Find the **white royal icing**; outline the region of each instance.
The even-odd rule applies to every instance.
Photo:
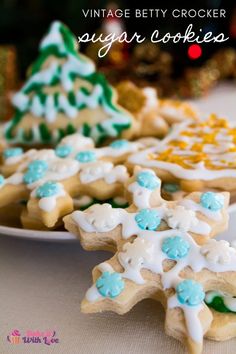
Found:
[[[206,216],[206,217],[215,221],[222,219],[222,215],[220,210],[218,211],[213,211],[206,208],[205,208],[198,203],[190,199],[185,198],[177,203],[182,206],[190,209],[194,211],[197,211]]]
[[[99,85],[98,84],[94,86],[90,94],[91,95],[87,95],[82,92],[83,91],[78,91],[76,94],[76,100],[79,105],[80,102],[84,102],[90,109],[94,109],[99,106],[99,100],[101,96],[103,93],[103,88]]]
[[[24,154],[21,154],[21,155],[9,157],[4,159],[5,164],[8,165],[12,165],[20,162],[20,160],[21,162]]]
[[[66,96],[63,94],[59,94],[58,101],[58,108],[62,110],[68,117],[72,119],[76,117],[78,113],[78,111],[76,107],[71,105],[68,100]]]
[[[91,287],[91,289],[90,287],[86,293],[86,297],[90,302],[94,302],[99,300],[102,299],[102,296],[98,291],[95,284]],[[110,264],[106,262],[103,262],[97,266],[98,270],[100,270],[100,272],[108,272],[113,273],[114,271],[114,270]]]
[[[36,96],[33,96],[31,103],[31,113],[37,117],[41,117],[44,113],[44,105],[42,104],[38,95],[34,95]]]
[[[168,299],[168,308],[173,309],[171,308],[179,307],[183,310],[185,318],[186,324],[190,337],[194,339],[196,342],[201,343],[202,341],[203,335],[203,331],[199,316],[198,316],[203,307],[203,305],[201,305],[193,307],[188,306],[180,303],[177,298],[176,295],[175,295]]]
[[[15,184],[15,185],[23,183],[23,179],[24,173],[20,172],[25,170],[30,162],[34,160],[41,159],[45,159],[48,163],[48,168],[45,173],[43,177],[36,181],[27,185],[28,189],[32,190],[44,183],[48,181],[61,181],[69,178],[75,175],[79,172],[80,166],[79,162],[75,160],[67,158],[68,159],[62,159],[55,157],[53,150],[43,150],[36,153],[37,154],[31,153],[28,161],[23,162],[18,168],[16,173],[7,178],[1,186],[2,188],[6,184]]]
[[[72,159],[66,158],[68,159],[62,159],[58,158],[58,159],[53,160],[49,166],[48,174],[51,174],[53,179],[58,180],[56,179],[60,180],[68,178],[76,174],[79,170],[80,165],[78,161]]]
[[[135,181],[128,186],[128,191],[132,193],[133,197],[133,202],[136,207],[140,209],[146,208],[150,208],[150,201],[153,190],[150,190],[141,186]],[[142,169],[142,171],[148,171],[155,176],[156,176],[154,172],[151,170],[146,169]],[[157,177],[156,177],[159,181],[161,187],[161,180]],[[138,170],[135,174],[135,178],[139,172]],[[159,188],[156,190],[160,190],[160,186]]]
[[[94,148],[94,142],[91,138],[87,137],[84,136],[78,133],[74,133],[76,134],[69,135],[63,138],[60,142],[59,146],[64,145],[68,145],[70,146],[77,151],[81,151],[79,150]]]
[[[114,148],[111,146],[95,149],[96,154],[99,158],[108,156],[109,157],[117,157],[140,150],[142,147],[143,149],[143,144],[139,142],[128,142],[128,144],[118,149]]]
[[[60,183],[58,183],[59,190],[57,191],[59,192],[54,195],[49,197],[44,197],[39,199],[38,204],[40,209],[46,212],[51,212],[56,208],[57,202],[57,198],[64,196],[66,195],[63,185]],[[32,191],[31,195],[32,197],[36,197],[36,189]]]
[[[40,44],[40,49],[44,49],[53,45],[56,46],[61,54],[67,54],[68,50],[65,46],[65,42],[60,31],[61,23],[58,21],[54,21],[51,26],[49,32],[42,40]],[[91,74],[95,69],[93,62],[89,60],[90,61],[85,61],[81,60],[80,65],[75,67],[74,65],[73,67],[73,62],[68,65],[66,76],[68,76],[68,72],[78,70],[79,74],[85,76]],[[63,72],[62,77],[64,77],[65,73],[64,74]],[[77,43],[74,44],[77,45]],[[68,89],[70,88],[69,86]]]
[[[9,177],[5,179],[5,180],[1,186],[2,187],[6,184],[10,184],[17,185],[23,182],[23,174],[19,172],[16,173]]]
[[[98,148],[94,148],[94,142],[91,138],[85,137],[79,133],[74,133],[74,134],[67,136],[61,140],[59,146],[68,145],[72,147],[72,152],[70,153],[70,157],[75,157],[77,153],[82,150],[86,150],[90,151],[95,154],[97,159],[101,159],[105,157],[112,157],[110,158],[122,157],[129,153],[137,151],[143,148],[143,144],[139,142],[128,142],[127,146],[126,144],[125,144],[119,148],[114,148],[111,146],[102,147]]]
[[[32,149],[30,150],[29,150],[22,155],[23,156],[22,160],[23,160],[17,168],[17,171],[23,171],[26,169],[30,162],[34,161],[35,160],[43,160],[49,163],[54,159],[57,158],[53,149],[46,149],[38,150]]]
[[[111,162],[97,161],[97,162],[85,164],[85,167],[81,166],[80,179],[83,184],[87,184],[96,181],[100,179],[104,179],[105,183],[112,184],[116,182],[123,182],[128,179],[128,175],[126,166],[120,165],[114,166]]]

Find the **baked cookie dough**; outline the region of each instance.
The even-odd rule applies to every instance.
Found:
[[[218,234],[219,230],[227,228],[227,215],[228,193],[214,193],[210,194],[198,192],[193,193],[183,198],[181,202],[166,202],[160,196],[161,181],[151,169],[135,169],[135,174],[127,182],[127,194],[132,203],[128,209],[114,209],[108,204],[94,205],[83,211],[76,211],[64,218],[66,228],[80,238],[82,246],[88,250],[102,249],[114,252],[114,256],[108,261],[102,263],[93,270],[93,285],[87,292],[82,304],[82,311],[89,313],[104,311],[113,311],[119,314],[123,314],[130,310],[136,303],[146,298],[152,298],[161,302],[166,310],[165,328],[167,333],[186,344],[190,354],[198,354],[202,352],[203,337],[208,336],[216,340],[220,331],[220,327],[210,334],[213,317],[212,313],[205,303],[205,293],[215,288],[216,284],[218,289],[225,292],[230,291],[236,294],[236,250],[227,243],[208,238]],[[204,243],[199,245],[204,237]]]

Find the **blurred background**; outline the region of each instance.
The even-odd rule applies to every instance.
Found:
[[[197,48],[197,51],[192,51],[189,44],[177,44],[169,43],[159,46],[147,42],[137,47],[133,45],[114,45],[108,56],[102,60],[97,59],[97,45],[82,46],[81,50],[95,60],[100,70],[104,72],[110,81],[116,84],[119,80],[130,79],[142,86],[149,84],[158,86],[160,95],[169,96],[178,95],[182,97],[194,97],[204,95],[219,81],[223,79],[234,79],[236,75],[236,0],[198,0],[193,9],[203,8],[205,9],[218,8],[226,9],[226,18],[220,18],[167,19],[159,18],[139,19],[132,17],[128,19],[119,19],[85,18],[82,13],[82,9],[111,8],[161,8],[165,9],[182,8],[188,9],[193,8],[193,3],[183,0],[179,1],[147,0],[143,2],[143,6],[130,0],[119,0],[115,1],[95,0],[0,0],[0,96],[20,84],[25,78],[27,69],[38,54],[38,44],[53,20],[57,19],[63,21],[77,37],[85,32],[94,33],[108,32],[114,27],[118,32],[124,30],[131,34],[136,31],[148,37],[155,29],[159,29],[162,33],[169,32],[173,33],[184,32],[190,22],[192,23],[197,33],[199,28],[203,28],[203,34],[210,31],[214,34],[222,32],[231,38],[225,43],[203,44]]]

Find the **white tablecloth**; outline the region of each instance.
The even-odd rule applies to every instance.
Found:
[[[139,304],[128,314],[121,316],[111,313],[105,313],[90,315],[80,314],[80,303],[91,281],[91,271],[94,266],[109,257],[109,253],[99,252],[86,252],[82,250],[78,242],[39,242],[0,236],[0,354],[17,353],[22,353],[93,354],[140,354],[144,353],[173,354],[184,352],[182,346],[175,340],[166,336],[163,329],[164,325],[164,313],[157,302],[146,300]],[[210,96],[195,103],[203,110],[225,113],[231,118],[236,114],[236,86],[226,86],[218,87]],[[12,344],[7,341],[7,335],[17,328],[23,336],[27,330],[55,330],[60,343],[49,346],[42,344]],[[236,350],[236,339],[222,343],[205,341],[204,353],[211,354],[234,354]]]

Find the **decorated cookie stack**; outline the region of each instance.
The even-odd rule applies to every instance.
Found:
[[[114,204],[127,206],[124,196],[124,184],[129,175],[126,166],[122,164],[130,153],[135,152],[144,147],[141,143],[124,140],[118,140],[105,147],[95,148],[93,140],[77,134],[66,136],[55,149],[31,149],[25,152],[19,147],[7,148],[3,153],[3,163],[1,167],[0,207],[5,207],[17,202],[26,201],[26,207],[22,210],[21,218],[23,226],[31,229],[54,228],[61,224],[63,216],[72,211],[77,206],[83,208],[98,200],[102,201],[113,198],[111,202]]]

